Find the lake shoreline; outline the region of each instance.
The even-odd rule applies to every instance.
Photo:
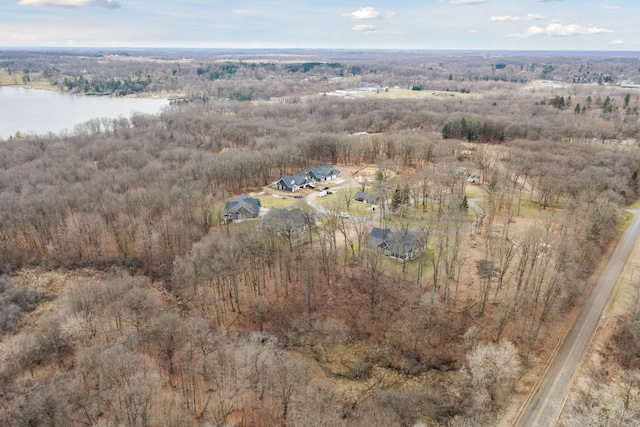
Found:
[[[0,87],[0,116],[4,118],[0,124],[0,140],[9,138],[16,135],[42,135],[51,133],[60,134],[67,132],[73,132],[79,126],[95,119],[116,119],[122,117],[128,118],[138,113],[154,115],[161,113],[162,109],[170,105],[171,98],[161,97],[157,94],[150,94],[144,97],[138,96],[129,97],[103,96],[95,96],[83,94],[74,94],[53,90],[36,89],[27,85],[5,85]]]
[[[80,93],[66,92],[59,90],[56,86],[48,85],[36,86],[24,84],[0,84],[0,88],[6,87],[36,90],[44,90],[64,94],[83,97],[84,96],[108,97],[120,99],[165,99],[170,101],[176,99],[183,99],[186,95],[183,93],[161,92],[161,95],[153,92],[142,92],[121,96],[105,93]]]

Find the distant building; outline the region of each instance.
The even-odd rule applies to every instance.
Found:
[[[261,204],[259,199],[250,198],[243,194],[234,199],[226,202],[225,203],[223,213],[225,223],[226,222],[243,219],[255,218],[259,217]]]

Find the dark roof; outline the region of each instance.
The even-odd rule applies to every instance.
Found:
[[[385,241],[385,237],[390,233],[390,229],[383,229],[375,227],[371,230],[371,231],[368,238],[371,245],[376,247],[383,243]]]
[[[295,186],[301,187],[308,183],[308,175],[306,172],[302,172],[294,175],[283,175],[280,179],[288,188],[292,188]]]
[[[420,244],[420,240],[416,234],[410,231],[406,230],[402,230],[397,232],[388,234],[385,239],[385,242],[389,248],[392,253],[401,254],[408,254],[415,244]]]
[[[336,175],[340,172],[330,164],[327,164],[322,166],[316,167],[311,167],[307,173],[312,175],[318,179],[324,179],[332,175]]]
[[[236,198],[232,200],[226,202],[224,208],[224,214],[226,215],[232,212],[236,212],[243,207],[248,211],[256,215],[257,216],[260,212],[261,203],[259,199],[251,198],[247,197],[245,194],[241,194]]]
[[[358,191],[357,191],[354,198],[357,200],[362,200],[366,201],[370,203],[377,200],[381,197],[375,194]]]
[[[414,246],[424,244],[424,239],[415,232],[407,230],[400,230],[396,232],[392,232],[388,229],[383,229],[374,227],[371,231],[368,237],[368,242],[370,246],[377,247],[383,244],[394,254],[407,254]]]

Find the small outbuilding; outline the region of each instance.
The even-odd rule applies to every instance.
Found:
[[[367,193],[362,191],[358,191],[355,195],[355,200],[369,204],[375,205],[379,205],[381,201],[381,200],[380,196],[376,195],[377,194]]]

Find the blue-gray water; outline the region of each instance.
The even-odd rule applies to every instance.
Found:
[[[72,132],[75,126],[93,119],[105,117],[109,118],[130,117],[134,112],[152,114],[156,114],[170,102],[165,99],[125,98],[117,98],[105,96],[77,96],[49,90],[41,90],[16,87],[0,87],[0,139],[7,139],[18,131],[24,134],[46,134],[50,132],[57,133],[64,131]]]

